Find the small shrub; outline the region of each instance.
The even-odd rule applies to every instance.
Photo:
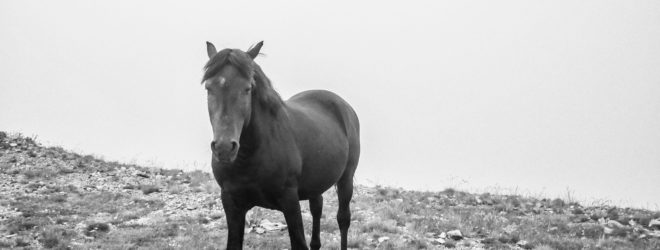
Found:
[[[550,204],[550,205],[555,212],[557,213],[561,213],[566,206],[566,203],[561,199],[557,198],[553,200],[552,200]]]
[[[353,237],[349,237],[347,240],[347,248],[351,248],[362,249],[363,245],[364,247],[365,241],[362,239]]]
[[[408,243],[407,249],[426,249],[430,246],[429,245],[426,240],[416,238],[412,238]]]
[[[448,239],[447,239],[443,245],[447,248],[455,248],[456,246],[456,242],[454,240]]]
[[[607,217],[612,220],[617,220],[619,219],[619,215],[618,211],[616,207],[612,207],[614,208],[610,208],[607,212]]]
[[[62,203],[66,201],[67,201],[67,194],[53,194],[48,197],[48,200],[53,202]]]
[[[167,191],[168,192],[172,194],[179,194],[186,190],[186,189],[183,185],[173,184],[168,186]]]
[[[507,198],[507,203],[511,205],[513,207],[520,207],[522,203],[521,202],[519,198],[519,197],[512,196]]]
[[[211,180],[204,182],[201,187],[203,188],[206,193],[217,194],[218,194],[222,191],[221,190],[219,186],[215,181],[209,181]]]
[[[11,241],[3,239],[0,239],[0,248],[4,248],[8,249],[12,247],[13,245],[13,243]]]
[[[634,215],[632,219],[637,223],[644,226],[648,226],[650,222],[652,219],[650,215],[646,215],[639,213],[638,213]]]
[[[187,179],[188,177],[190,183],[189,186],[192,187],[197,187],[201,186],[201,184],[211,180],[211,176],[207,173],[200,170],[195,170],[195,171],[188,173],[187,174]]]
[[[20,232],[23,231],[31,230],[36,227],[39,226],[43,225],[47,223],[43,218],[22,218],[18,217],[20,218],[14,218],[9,221],[6,222],[7,228],[7,232],[8,230],[10,234],[15,234]]]
[[[157,187],[153,185],[142,185],[141,184],[140,189],[143,193],[143,194],[147,195],[153,193],[160,192],[160,188]]]
[[[92,237],[97,237],[99,234],[106,233],[111,229],[107,223],[92,223],[87,226],[85,231],[85,235]]]
[[[76,235],[76,233],[70,230],[64,229],[65,228],[50,227],[41,232],[40,236],[39,236],[38,240],[44,248],[68,249],[67,245],[68,245],[70,239]]]
[[[33,179],[37,177],[41,177],[43,172],[32,169],[28,169],[28,170],[22,172],[23,175],[28,179]]]
[[[447,188],[441,192],[449,196],[450,196],[450,197],[455,195],[457,191],[455,189],[451,188]]]
[[[378,221],[371,221],[361,227],[361,231],[366,233],[371,232],[375,232],[394,233],[398,233],[398,229],[396,227],[396,222],[392,220],[388,220],[384,221],[376,220]]]
[[[26,247],[30,245],[29,241],[27,241],[23,238],[17,238],[15,241],[15,246],[18,247]]]
[[[587,226],[581,227],[581,232],[577,234],[576,235],[576,236],[581,237],[585,237],[593,239],[598,239],[602,237],[604,232],[604,230],[602,226],[596,225],[590,225],[592,226]]]
[[[628,234],[628,230],[627,230],[623,228],[614,228],[611,234],[611,236],[618,237],[626,237]]]

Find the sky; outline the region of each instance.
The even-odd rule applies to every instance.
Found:
[[[219,48],[246,48],[263,39],[262,56],[256,60],[284,99],[307,89],[327,89],[340,95],[354,107],[361,121],[362,154],[356,175],[357,183],[421,190],[442,190],[449,187],[478,192],[501,192],[575,199],[660,210],[660,5],[658,1],[447,1],[281,1],[64,1],[0,1],[0,130],[34,136],[45,145],[55,145],[115,161],[160,167],[210,171],[210,142],[212,134],[206,106],[206,94],[200,82],[207,59],[205,41],[211,41]]]

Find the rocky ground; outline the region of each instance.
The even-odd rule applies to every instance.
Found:
[[[200,171],[189,172],[152,168],[109,162],[90,156],[84,156],[56,147],[42,147],[29,138],[0,132],[0,248],[40,249],[45,248],[68,249],[223,249],[226,235],[225,220],[220,201],[219,188],[210,175]],[[469,249],[660,249],[660,212],[603,205],[588,207],[559,199],[543,199],[510,195],[472,194],[449,189],[441,192],[423,192],[381,187],[357,186],[352,204],[353,213],[348,245],[355,249],[441,249],[446,248]],[[245,245],[249,249],[287,249],[289,245],[283,217],[278,211],[256,208],[248,212]],[[333,189],[324,194],[324,214],[321,224],[323,249],[337,249],[339,244],[339,232],[335,219],[337,201]],[[303,202],[303,215],[308,241],[311,227],[311,217],[307,203]]]

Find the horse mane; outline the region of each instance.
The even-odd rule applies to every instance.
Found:
[[[238,69],[241,75],[249,79],[254,79],[255,83],[255,87],[253,91],[253,101],[255,101],[264,109],[275,115],[280,108],[284,103],[280,96],[272,86],[270,81],[261,69],[247,53],[236,49],[223,49],[211,58],[204,67],[205,72],[202,79],[203,82],[218,74],[223,67],[227,65],[231,65]]]

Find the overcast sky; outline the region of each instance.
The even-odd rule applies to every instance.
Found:
[[[264,39],[263,56],[256,59],[284,99],[306,89],[328,89],[344,97],[356,109],[362,124],[362,155],[356,178],[361,183],[436,190],[452,187],[478,191],[512,190],[520,193],[565,198],[567,191],[578,198],[660,209],[660,9],[659,1],[439,1],[395,3],[352,1],[343,2],[275,1],[111,1],[0,1],[0,130],[36,135],[41,142],[101,156],[106,159],[174,168],[209,170],[211,130],[206,109],[206,93],[199,83],[206,58],[205,40],[214,42],[217,48],[246,48]]]

